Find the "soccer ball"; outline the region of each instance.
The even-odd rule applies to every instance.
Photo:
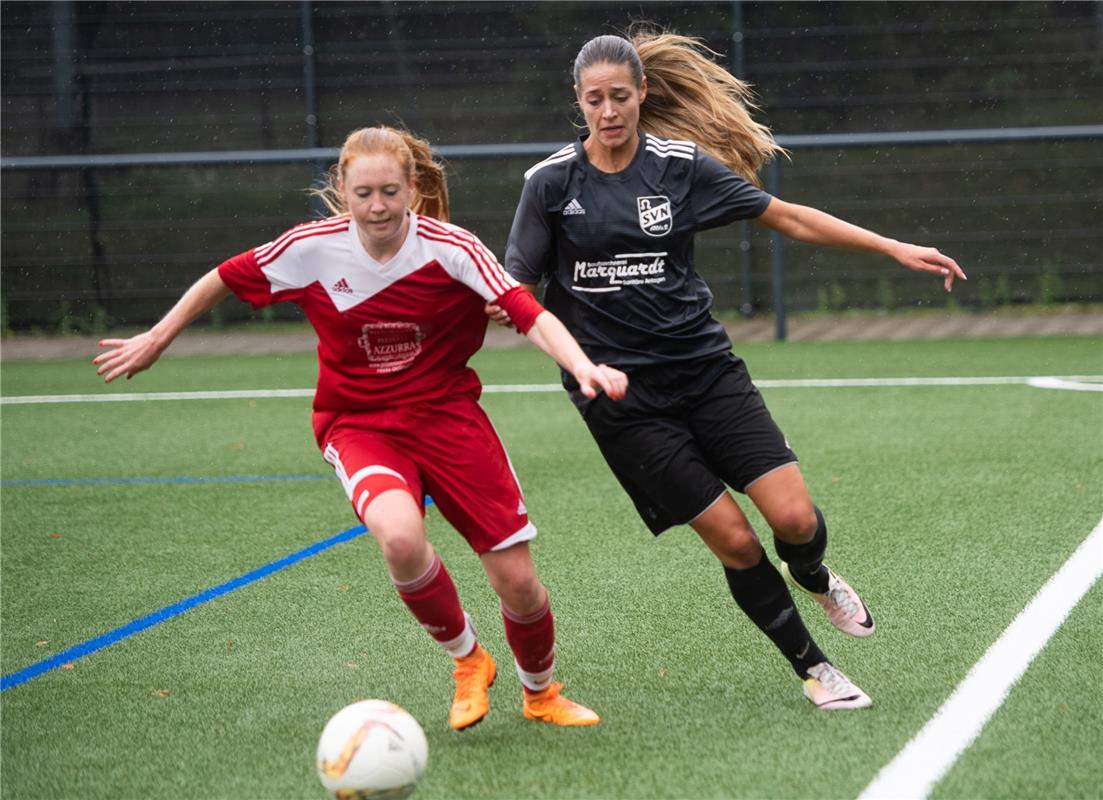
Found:
[[[415,718],[397,705],[381,700],[363,700],[347,706],[336,713],[324,727],[319,740],[316,759],[317,771],[322,784],[340,800],[359,800],[363,798],[405,798],[411,794],[427,767],[428,745],[424,732]]]

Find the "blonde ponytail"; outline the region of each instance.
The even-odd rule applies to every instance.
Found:
[[[666,138],[690,140],[750,182],[760,186],[759,170],[772,159],[787,152],[777,144],[769,128],[753,119],[750,110],[758,110],[750,85],[732,75],[712,59],[717,54],[695,38],[637,27],[630,31],[630,39],[640,58],[648,81],[647,97],[641,106],[640,123],[641,130]]]

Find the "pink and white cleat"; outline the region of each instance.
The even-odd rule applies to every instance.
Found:
[[[808,668],[808,675],[803,684],[803,694],[820,710],[835,710],[865,708],[872,705],[872,699],[855,685],[839,670],[830,663],[825,661]]]
[[[860,638],[870,636],[875,630],[874,619],[857,593],[850,585],[833,571],[828,568],[829,578],[828,589],[826,593],[813,592],[800,585],[791,572],[787,564],[782,562],[781,571],[789,584],[809,595],[824,608],[830,622],[838,629],[852,636]]]

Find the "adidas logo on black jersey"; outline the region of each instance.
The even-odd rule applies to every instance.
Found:
[[[565,206],[562,212],[563,216],[572,215],[584,215],[586,212],[579,202],[577,198],[574,198]]]

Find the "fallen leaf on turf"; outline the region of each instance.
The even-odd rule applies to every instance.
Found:
[[[49,644],[49,640],[39,640],[35,642],[35,646],[41,647],[46,645]]]
[[[72,662],[63,663],[60,668],[64,670],[73,670],[75,666]]]
[[[170,692],[166,689],[160,689],[153,692],[154,696],[159,699],[164,699],[168,697]]]
[[[60,539],[62,538],[62,534],[58,533],[51,533],[50,535],[49,533],[49,538],[54,539]]]

